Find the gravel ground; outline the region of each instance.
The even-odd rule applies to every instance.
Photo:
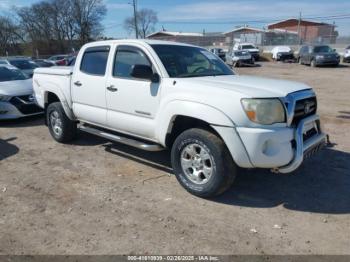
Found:
[[[276,175],[264,170],[242,171],[232,189],[216,199],[206,200],[195,197],[186,192],[177,182],[171,171],[168,152],[146,153],[86,134],[80,134],[79,139],[70,145],[62,145],[54,142],[40,117],[0,123],[0,254],[201,254],[350,254],[350,84],[350,67],[344,66],[337,68],[311,68],[294,64],[264,63],[260,66],[236,69],[239,73],[302,81],[314,87],[318,95],[320,112],[325,130],[330,134],[333,147],[323,150],[320,154],[309,160],[296,172],[290,175]]]

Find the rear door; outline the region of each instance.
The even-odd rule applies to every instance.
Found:
[[[72,92],[73,108],[74,112],[78,119],[95,124],[102,125],[106,125],[106,116],[107,112],[106,101],[106,88],[105,90],[107,75],[106,77],[107,65],[110,49],[110,45],[99,46],[89,47],[84,50],[83,54],[78,56],[72,79],[71,88]]]
[[[155,136],[155,117],[159,106],[160,88],[160,83],[153,83],[149,80],[145,79],[136,79],[131,76],[131,72],[134,65],[147,65],[152,67],[154,73],[158,73],[155,64],[147,50],[143,46],[129,45],[118,45],[115,50],[113,60],[107,83],[106,93],[107,105],[107,120],[108,126],[116,130],[145,138],[153,139]]]

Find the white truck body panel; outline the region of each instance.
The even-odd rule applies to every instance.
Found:
[[[160,59],[149,44],[160,44],[183,45],[169,42],[142,40],[114,40],[112,41],[95,42],[85,45],[78,54],[74,69],[64,67],[36,69],[33,78],[33,85],[39,105],[44,108],[49,92],[56,94],[63,104],[68,117],[151,141],[166,146],[166,136],[171,130],[173,121],[179,116],[187,116],[202,120],[211,125],[218,133],[224,141],[237,165],[247,168],[257,167],[264,168],[275,168],[287,165],[294,159],[294,150],[290,144],[295,135],[294,129],[288,126],[288,123],[278,123],[266,126],[250,121],[242,108],[241,98],[286,98],[289,94],[312,89],[305,84],[290,81],[269,79],[260,77],[235,75],[186,78],[170,78]],[[116,48],[122,45],[138,47],[147,55],[160,79],[159,83],[153,83],[149,81],[133,79],[126,79],[112,76],[113,66]],[[81,71],[79,66],[81,62],[84,52],[88,47],[110,46],[110,51],[105,76],[90,75]],[[116,92],[107,91],[109,87],[117,88]]]

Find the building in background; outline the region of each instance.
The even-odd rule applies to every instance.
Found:
[[[302,43],[313,43],[334,44],[336,41],[337,36],[338,38],[338,33],[335,29],[336,26],[334,24],[330,24],[311,21],[295,19],[290,19],[284,20],[271,24],[269,24],[268,27],[269,30],[286,30],[290,32],[293,32],[298,34]]]
[[[237,27],[227,32],[221,33],[195,33],[173,32],[164,30],[156,32],[147,36],[148,39],[153,39],[180,42],[207,47],[228,47],[237,42],[246,42],[261,46],[288,45],[296,45],[306,43],[310,43],[331,44],[335,43],[339,33],[335,29],[336,25],[310,21],[295,19],[287,19],[267,26],[268,29],[262,29],[245,26]]]
[[[230,31],[223,33],[224,36],[225,34],[225,38],[227,43],[242,42],[246,42],[253,43],[257,45],[261,45],[263,43],[263,39],[265,31],[263,29],[253,28],[248,26],[244,26],[242,27],[238,27]]]
[[[223,46],[225,43],[225,39],[224,35],[221,34],[223,33],[192,33],[176,32],[172,32],[164,30],[163,31],[159,31],[151,34],[147,36],[147,39],[149,39],[169,41],[181,42],[194,45],[203,46]]]

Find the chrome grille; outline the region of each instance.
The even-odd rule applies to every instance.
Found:
[[[292,123],[293,124],[297,125],[300,121],[302,119],[311,115],[316,114],[317,108],[317,102],[316,97],[311,97],[309,98],[304,99],[300,100],[297,100],[295,104],[294,115],[294,117]]]

